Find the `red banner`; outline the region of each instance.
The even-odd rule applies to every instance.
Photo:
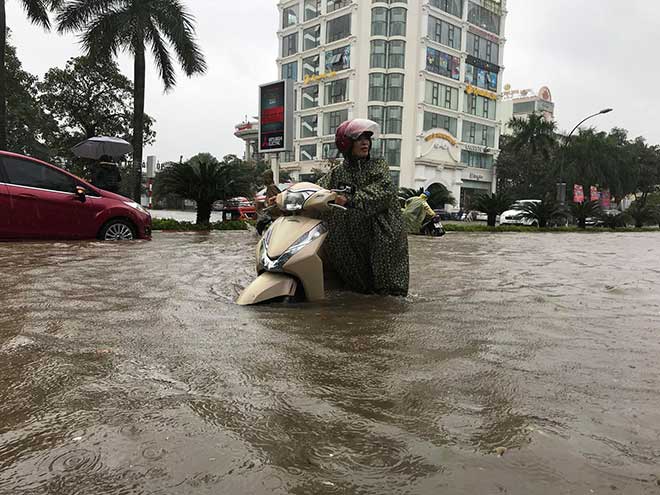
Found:
[[[611,205],[611,198],[610,191],[608,190],[603,190],[601,194],[600,200],[601,202],[601,207],[604,209],[610,209]]]
[[[600,199],[600,195],[596,186],[591,186],[590,189],[590,200],[593,201],[597,201]]]
[[[583,203],[584,201],[584,190],[582,185],[575,184],[574,187],[574,193],[573,202],[576,203]]]

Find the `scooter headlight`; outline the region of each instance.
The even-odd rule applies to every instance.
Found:
[[[297,192],[288,192],[285,196],[283,203],[283,209],[286,211],[295,211],[302,210],[304,203],[307,198],[303,193]]]
[[[328,231],[327,227],[322,222],[302,236],[281,255],[276,260],[271,260],[268,254],[268,242],[270,239],[270,235],[264,237],[262,243],[262,248],[260,254],[259,266],[263,269],[270,272],[282,272],[285,264],[296,254],[312,242]]]

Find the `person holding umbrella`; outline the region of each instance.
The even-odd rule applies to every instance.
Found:
[[[119,188],[121,180],[121,175],[117,164],[113,162],[111,158],[107,155],[103,155],[98,162],[92,167],[91,176],[91,181],[93,185],[110,192],[119,193]]]
[[[104,136],[98,136],[86,140],[78,144],[72,148],[73,153],[80,158],[86,158],[99,161],[92,169],[91,178],[91,183],[102,189],[115,193],[119,192],[119,184],[121,180],[121,176],[117,164],[113,162],[111,157],[119,157],[133,151],[132,145],[123,139]]]

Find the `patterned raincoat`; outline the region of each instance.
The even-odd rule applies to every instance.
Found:
[[[388,166],[384,161],[368,159],[349,159],[332,169],[318,184],[329,189],[339,189],[349,186],[352,190],[347,211],[332,209],[323,217],[329,228],[329,234],[324,246],[332,269],[337,273],[348,288],[357,292],[402,296],[407,295],[409,282],[409,268],[407,236],[398,201],[397,191],[392,182]]]

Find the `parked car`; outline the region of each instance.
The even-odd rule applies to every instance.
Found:
[[[256,209],[254,204],[246,197],[235,197],[225,202],[222,214],[223,221],[248,220],[256,220]]]
[[[148,211],[130,199],[98,188],[84,180],[54,165],[32,158],[0,150],[0,228],[0,239],[86,239],[119,240],[147,239],[151,238],[151,217]]]
[[[542,200],[519,200],[514,203],[511,208],[500,215],[500,225],[510,225],[533,226],[539,223],[534,219],[528,218],[524,218],[524,214],[521,208],[527,204],[540,203]]]

